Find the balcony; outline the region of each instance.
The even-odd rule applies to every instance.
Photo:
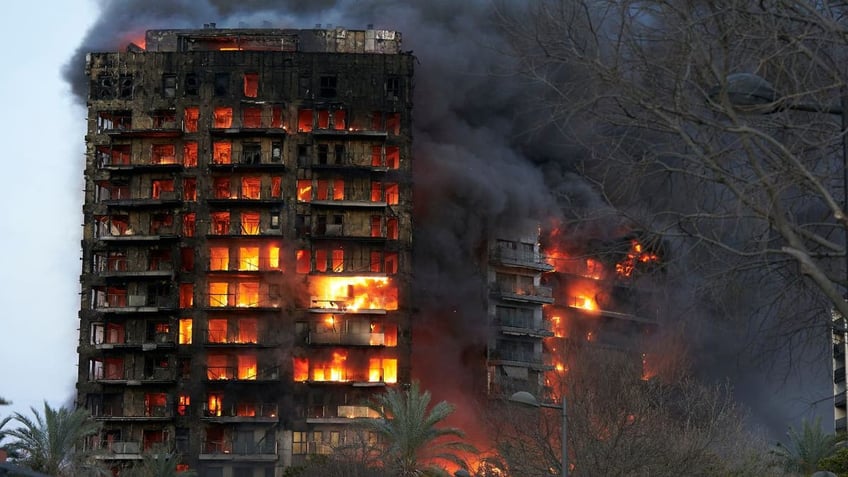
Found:
[[[120,128],[106,129],[103,132],[111,137],[122,138],[174,138],[181,137],[183,133],[182,129],[175,123],[164,123],[162,127],[150,128]]]
[[[91,413],[96,421],[167,421],[173,418],[173,414],[168,406],[152,406],[144,410],[143,414],[137,415],[130,415],[126,414],[121,406],[103,406],[102,408],[96,409]]]
[[[501,299],[510,301],[536,303],[543,304],[550,304],[554,303],[554,299],[552,295],[552,289],[549,287],[528,285],[526,286],[516,286],[505,284],[493,284],[492,293]]]
[[[506,266],[536,270],[542,272],[547,272],[554,271],[555,267],[546,262],[544,257],[537,253],[519,251],[505,246],[495,246],[490,253],[490,260],[494,263]]]
[[[329,127],[317,127],[311,131],[312,135],[318,137],[334,137],[339,138],[343,137],[350,138],[379,138],[384,139],[388,137],[388,133],[384,130],[383,131],[367,129],[355,129],[351,128],[345,129],[339,129],[327,126]]]
[[[176,372],[171,369],[156,369],[147,373],[133,372],[131,371],[96,374],[90,376],[90,380],[102,384],[125,384],[129,386],[147,384],[166,384],[176,382]]]
[[[278,407],[276,403],[239,403],[234,406],[223,409],[210,409],[205,405],[203,419],[219,423],[257,422],[270,423],[274,423],[278,421]]]
[[[128,339],[122,342],[112,341],[107,341],[94,343],[96,349],[100,350],[121,349],[141,349],[144,351],[150,351],[158,349],[169,349],[175,347],[175,338],[169,334],[160,334],[155,336],[152,340],[139,340]]]
[[[175,305],[174,301],[171,297],[163,296],[131,295],[119,294],[111,294],[103,296],[98,296],[94,306],[95,311],[102,312],[122,313],[143,312],[158,312],[158,311],[175,309]]]
[[[141,442],[127,441],[106,441],[95,444],[94,455],[95,459],[104,460],[136,460],[141,459],[142,447]]]
[[[834,370],[834,383],[838,384],[841,383],[845,383],[846,381],[846,371],[844,367],[840,367],[840,368]]]
[[[254,368],[239,368],[235,366],[210,366],[206,368],[206,379],[209,381],[229,381],[252,382],[263,382],[279,380],[279,372],[277,366],[268,367],[257,370]]]
[[[379,419],[379,413],[367,406],[362,405],[358,406],[350,405],[341,405],[337,406],[316,406],[311,409],[307,417],[307,423],[316,424],[355,424],[358,419]]]
[[[337,298],[331,299],[319,297],[311,297],[308,311],[312,313],[320,313],[324,314],[328,313],[339,314],[376,314],[383,315],[387,314],[388,309],[385,304],[373,304],[368,307],[356,308],[352,306],[353,300],[344,298]]]
[[[490,361],[497,362],[500,364],[522,367],[527,367],[538,370],[554,370],[553,366],[544,364],[542,354],[525,351],[513,350],[500,350],[496,349],[491,353]]]
[[[315,207],[329,207],[352,208],[367,208],[378,209],[385,208],[389,204],[385,201],[371,201],[370,198],[365,198],[361,199],[324,200],[313,200],[307,203]],[[328,225],[328,229],[332,226]]]
[[[846,408],[846,393],[844,392],[840,392],[834,396],[834,403],[835,407],[844,408]]]
[[[501,332],[506,335],[523,336],[542,338],[555,336],[551,324],[545,320],[536,324],[532,318],[512,317],[499,317],[495,316],[493,321],[501,328]]]
[[[262,461],[275,461],[277,458],[277,449],[276,442],[272,440],[246,441],[239,441],[231,439],[223,439],[219,440],[203,440],[201,449],[200,460],[239,460]]]
[[[239,297],[233,293],[221,294],[213,293],[208,295],[208,309],[213,310],[247,310],[278,309],[280,305],[280,298],[275,296],[243,297]]]
[[[93,271],[98,277],[109,278],[123,278],[127,277],[144,278],[168,278],[172,277],[174,273],[173,264],[163,262],[153,267],[145,269],[130,269],[127,258],[122,258],[117,260],[111,260],[107,263],[103,263]]]
[[[846,431],[847,428],[848,430],[848,418],[844,417],[840,418],[835,420],[835,430],[837,433]]]
[[[310,332],[307,338],[307,344],[327,344],[338,345],[361,346],[385,346],[385,333],[365,333],[345,332],[341,331],[339,332]]]

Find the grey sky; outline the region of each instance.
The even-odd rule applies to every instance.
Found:
[[[77,373],[76,343],[78,326],[82,180],[84,157],[85,110],[73,102],[68,86],[61,77],[61,68],[71,55],[95,17],[96,7],[94,1],[68,0],[45,2],[15,2],[5,5],[0,21],[0,56],[4,64],[0,78],[0,99],[4,112],[0,124],[0,137],[3,145],[4,187],[4,217],[0,224],[0,243],[4,252],[0,291],[0,301],[3,305],[2,326],[0,333],[0,395],[14,402],[0,411],[0,416],[16,411],[28,413],[29,406],[39,407],[45,398],[51,405],[63,404],[71,398]]]

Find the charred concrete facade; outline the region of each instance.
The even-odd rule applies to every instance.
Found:
[[[90,53],[85,68],[90,81],[86,156],[82,288],[80,323],[78,401],[103,423],[103,433],[90,443],[116,468],[148,451],[172,448],[182,455],[181,464],[208,476],[280,476],[284,468],[351,438],[349,423],[372,416],[365,404],[373,393],[410,380],[412,203],[411,182],[411,117],[414,57],[401,51],[400,33],[381,30],[212,29],[148,31],[144,46],[130,45],[125,52]]]
[[[489,244],[487,266],[487,282],[489,286],[489,296],[487,314],[491,331],[487,349],[487,377],[488,393],[493,396],[508,396],[517,391],[528,391],[540,397],[543,390],[545,373],[553,369],[544,357],[543,339],[554,336],[550,322],[544,318],[543,307],[554,303],[551,287],[541,285],[542,275],[555,269],[540,252],[538,229],[506,239],[498,239]]]

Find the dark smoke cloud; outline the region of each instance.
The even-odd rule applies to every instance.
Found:
[[[63,71],[79,102],[84,103],[88,85],[83,72],[85,55],[89,51],[121,51],[131,39],[141,39],[146,29],[197,28],[214,21],[221,28],[251,27],[310,28],[318,24],[360,29],[369,25],[403,32],[404,48],[413,50],[416,57],[414,123],[415,259],[415,376],[440,399],[447,399],[457,404],[463,419],[471,415],[470,389],[481,384],[480,368],[486,344],[485,287],[477,257],[488,240],[517,226],[545,223],[567,211],[588,211],[604,218],[616,215],[575,172],[576,165],[583,159],[581,147],[544,140],[545,133],[527,134],[528,125],[535,121],[528,107],[541,96],[525,83],[501,74],[512,69],[505,39],[491,19],[490,0],[433,0],[406,2],[373,0],[261,1],[185,0],[101,1],[101,14]],[[619,220],[615,219],[603,234],[613,235]]]

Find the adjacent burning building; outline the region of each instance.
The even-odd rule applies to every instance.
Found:
[[[487,347],[488,395],[502,398],[522,389],[543,398],[558,401],[561,396],[562,375],[568,371],[571,352],[574,347],[590,346],[603,348],[610,352],[628,355],[645,380],[654,374],[651,358],[644,351],[645,339],[653,334],[658,326],[656,312],[650,309],[651,292],[639,287],[635,281],[638,275],[659,266],[659,254],[646,248],[632,235],[606,243],[585,244],[563,238],[558,230],[553,230],[540,240],[539,230],[532,230],[508,239],[496,239],[488,249],[487,281],[490,287],[488,310],[491,333]]]
[[[401,35],[395,31],[330,29],[219,29],[211,24],[202,30],[154,30],[122,52],[90,53],[86,60],[89,91],[79,356],[78,401],[103,423],[103,433],[90,443],[115,469],[157,448],[175,448],[182,456],[181,466],[199,470],[205,476],[270,476],[314,453],[324,453],[350,436],[348,422],[372,415],[365,404],[372,393],[410,380],[411,186],[411,93],[414,56],[401,50]]]

